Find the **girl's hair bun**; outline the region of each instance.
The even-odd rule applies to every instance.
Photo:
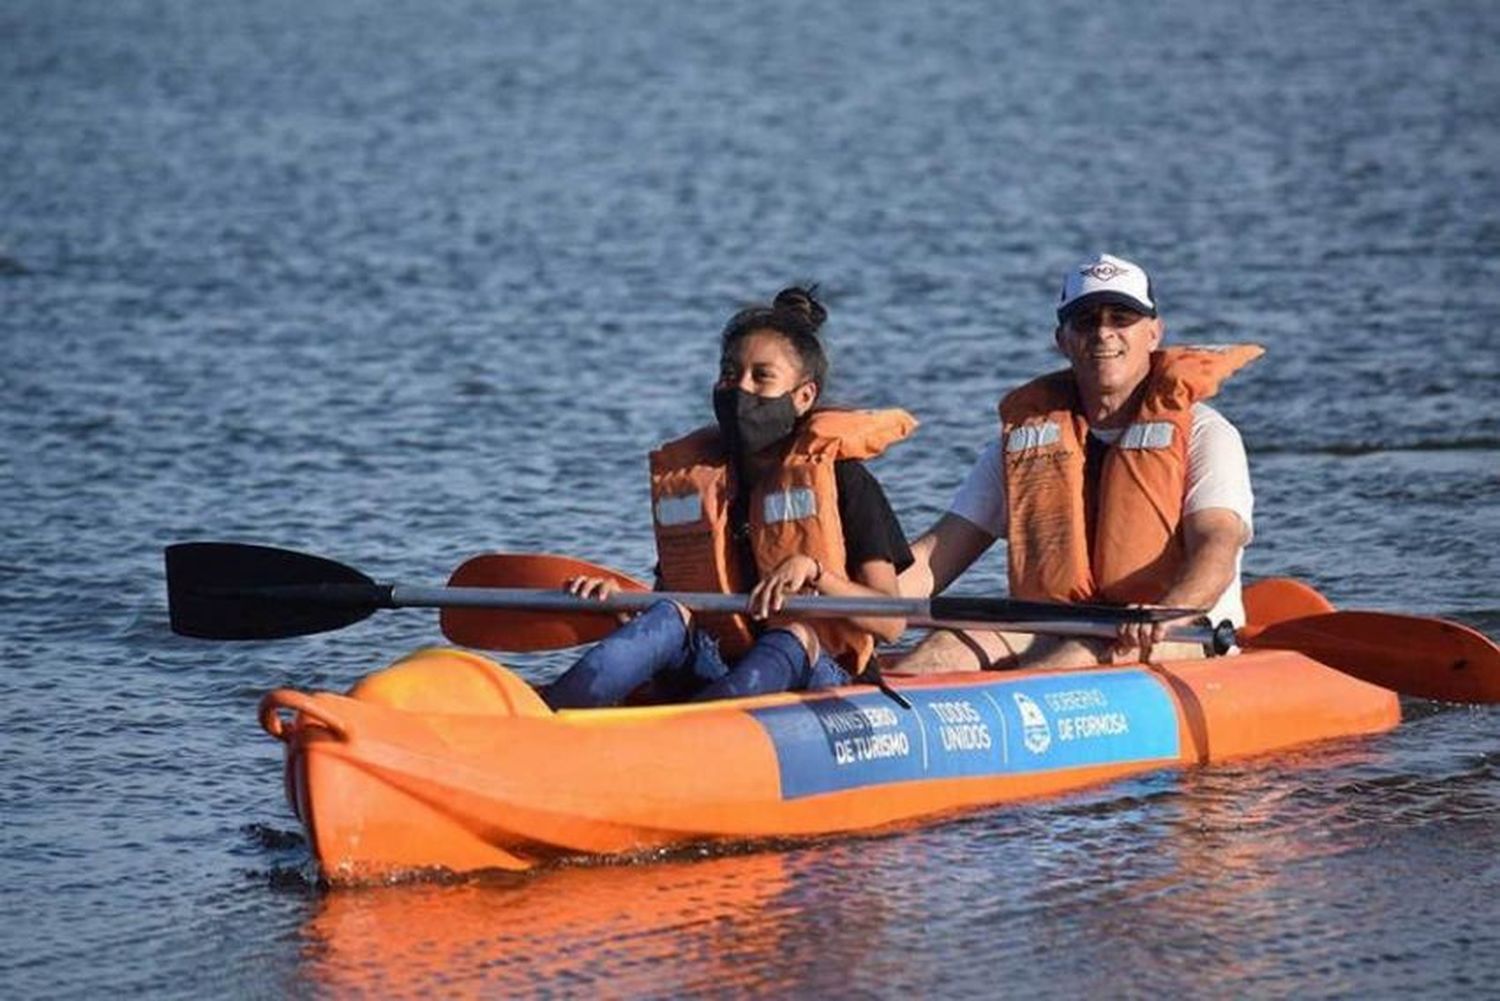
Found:
[[[778,292],[773,301],[773,310],[789,313],[799,317],[806,323],[810,332],[816,332],[826,320],[828,315],[827,309],[814,297],[818,286],[814,285],[809,288],[794,286],[787,287]]]

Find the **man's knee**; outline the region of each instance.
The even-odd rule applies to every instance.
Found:
[[[1154,664],[1172,661],[1203,658],[1211,654],[1202,644],[1169,641],[1153,645],[1144,661]],[[1111,651],[1111,663],[1134,663],[1142,660],[1139,649],[1124,651]]]
[[[931,632],[900,662],[899,670],[915,673],[934,673],[983,670],[1006,666],[1015,658],[1015,650],[1001,633],[989,631],[957,630],[936,630]]]
[[[1047,635],[1039,635],[1020,659],[1019,666],[1030,668],[1074,668],[1095,666],[1105,661],[1109,645],[1108,641]]]

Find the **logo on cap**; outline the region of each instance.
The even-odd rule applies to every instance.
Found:
[[[1079,268],[1079,274],[1088,277],[1101,281],[1107,282],[1116,277],[1129,272],[1129,268],[1120,266],[1111,261],[1101,261],[1084,268]]]

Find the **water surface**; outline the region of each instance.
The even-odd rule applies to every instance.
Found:
[[[993,404],[1003,389],[1051,365],[1050,304],[1062,267],[1105,248],[1150,266],[1173,339],[1266,344],[1267,358],[1231,382],[1221,402],[1249,442],[1259,507],[1247,572],[1303,577],[1341,604],[1452,617],[1500,635],[1500,220],[1500,13],[1491,3],[1161,3],[1121,10],[1084,3],[668,4],[121,0],[111,5],[12,0],[0,13],[0,598],[8,665],[0,675],[0,870],[11,916],[0,936],[0,986],[11,996],[501,993],[570,994],[1227,994],[1318,996],[1465,992],[1500,976],[1490,902],[1500,885],[1500,713],[1413,702],[1393,733],[1106,788],[889,835],[489,879],[324,894],[307,880],[307,850],[281,797],[279,748],[255,726],[255,700],[275,685],[336,689],[438,634],[431,614],[387,613],[336,634],[241,646],[184,640],[167,632],[160,549],[174,540],[227,537],[322,552],[385,579],[438,584],[466,556],[492,549],[570,552],[643,575],[650,566],[644,451],[705,419],[717,329],[731,310],[794,279],[823,282],[839,398],[914,409],[924,428],[875,467],[910,533],[932,522],[993,430]],[[998,586],[1004,562],[991,555],[963,581],[969,591]],[[534,678],[561,669],[567,657],[518,658]]]

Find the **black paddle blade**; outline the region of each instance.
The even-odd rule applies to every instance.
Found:
[[[212,639],[264,639],[302,635],[338,629],[363,619],[380,607],[390,607],[390,590],[350,567],[323,558],[271,547],[235,543],[201,542],[168,545],[165,556],[171,629],[180,635]]]

